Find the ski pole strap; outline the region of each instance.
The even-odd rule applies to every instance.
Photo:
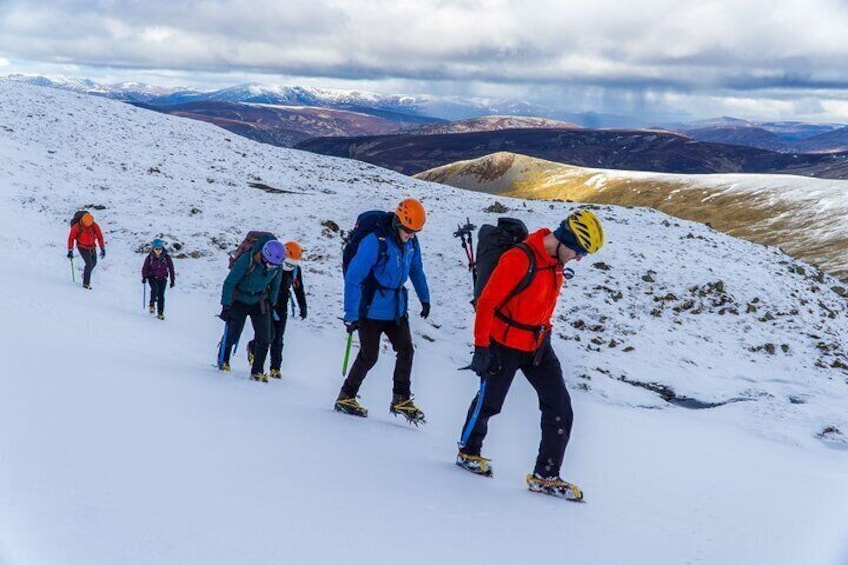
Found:
[[[352,343],[353,334],[349,333],[348,335],[343,363],[342,370],[342,375],[345,376],[347,375],[347,371]]]
[[[461,448],[465,447],[471,433],[476,425],[482,406],[485,394],[486,384],[486,380],[482,378],[481,379],[480,387],[475,402],[475,407],[471,417],[462,433],[459,446]]]

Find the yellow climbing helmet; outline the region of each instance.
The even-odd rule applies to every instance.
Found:
[[[594,213],[588,210],[582,209],[572,213],[563,224],[567,224],[569,230],[571,231],[580,247],[587,253],[593,254],[599,250],[604,244],[604,232],[600,220]]]

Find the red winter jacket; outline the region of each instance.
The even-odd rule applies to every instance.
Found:
[[[72,251],[74,240],[76,240],[78,248],[93,249],[98,242],[101,249],[105,248],[105,242],[99,225],[94,221],[91,226],[85,227],[80,223],[75,224],[71,229],[68,238],[68,249]]]
[[[529,235],[524,242],[534,253],[536,260],[536,273],[529,286],[504,305],[505,300],[520,283],[529,267],[529,260],[525,251],[519,248],[512,248],[503,254],[477,302],[474,332],[476,346],[488,347],[491,340],[520,351],[533,351],[538,347],[551,328],[550,321],[556,305],[563,281],[563,271],[556,258],[550,256],[544,249],[543,240],[551,231],[547,229],[541,229]],[[503,317],[521,325],[537,327],[537,331],[509,324]],[[499,310],[501,315],[495,314]]]

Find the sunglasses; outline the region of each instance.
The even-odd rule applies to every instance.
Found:
[[[569,243],[561,242],[563,246],[571,250],[577,254],[577,256],[582,258],[587,256],[588,252],[578,245],[573,245]]]
[[[419,232],[416,230],[412,230],[404,226],[396,216],[393,222],[395,229],[402,231],[408,235],[414,235]]]

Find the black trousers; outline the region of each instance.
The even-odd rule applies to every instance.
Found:
[[[87,249],[87,248],[78,247],[78,251],[84,262],[83,281],[83,286],[89,286],[90,284],[92,272],[96,266],[97,262],[97,255],[96,248]]]
[[[547,339],[538,352],[524,352],[492,342],[490,348],[491,358],[496,370],[485,378],[485,391],[481,400],[480,394],[471,402],[463,429],[463,436],[468,435],[465,445],[461,447],[462,452],[473,455],[480,455],[483,441],[487,433],[489,419],[500,412],[516,372],[520,369],[537,394],[541,416],[541,440],[534,471],[544,477],[558,476],[572,429],[573,415],[570,397],[565,385],[560,363],[550,343]],[[477,403],[483,401],[477,419],[472,422]]]
[[[410,387],[412,363],[414,352],[408,318],[404,316],[398,322],[392,321],[365,319],[360,322],[358,333],[360,344],[360,349],[342,387],[342,392],[348,396],[355,397],[368,372],[378,361],[381,335],[385,334],[389,340],[396,354],[396,360],[393,377],[393,395],[402,398],[409,398],[411,393]]]
[[[235,301],[230,310],[230,318],[227,325],[227,342],[224,349],[224,362],[229,364],[231,354],[233,346],[238,340],[243,330],[246,319],[249,315],[255,333],[254,344],[254,360],[251,370],[252,374],[263,373],[271,336],[271,321],[270,308],[262,308],[260,304],[250,305]]]
[[[282,362],[282,351],[284,343],[284,337],[287,321],[287,314],[282,316],[277,320],[273,319],[273,313],[272,315],[271,325],[272,331],[272,336],[269,347],[270,355],[270,369],[280,371]],[[255,338],[248,343],[248,350],[254,353]]]
[[[148,278],[148,283],[151,289],[151,293],[149,305],[151,306],[158,305],[158,314],[164,314],[165,297],[165,291],[167,284],[167,279]]]

